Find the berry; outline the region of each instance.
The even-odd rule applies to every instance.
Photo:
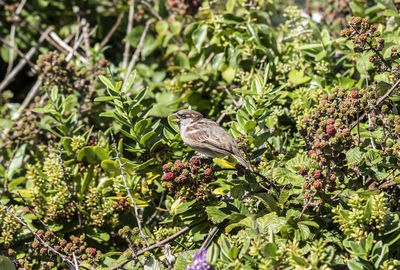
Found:
[[[307,175],[307,169],[305,168],[300,168],[299,172],[298,173],[303,176],[306,175]]]
[[[318,180],[317,180],[313,182],[313,187],[316,189],[320,189],[322,187],[322,183]]]
[[[333,173],[331,174],[329,179],[332,181],[335,181],[336,179],[336,175],[337,174]]]
[[[173,180],[175,176],[174,173],[170,172],[169,172],[165,174],[165,178],[168,182],[169,181]]]
[[[369,59],[369,62],[374,63],[375,61],[375,57],[371,56]]]
[[[318,205],[322,205],[323,203],[324,202],[320,199],[316,201],[317,206]]]
[[[316,151],[314,150],[309,150],[308,155],[310,158],[315,154],[316,154]]]
[[[196,158],[193,158],[189,161],[194,165],[199,165],[199,161],[200,162],[198,158],[194,157]]]
[[[181,160],[176,160],[174,164],[174,166],[179,173],[184,167],[184,165]]]
[[[397,48],[394,47],[390,50],[394,53],[398,52],[397,51]]]
[[[336,130],[334,125],[330,125],[326,127],[326,133],[331,136],[335,135],[336,131]]]
[[[314,172],[314,177],[318,179],[320,178],[322,174],[320,170],[318,170]]]
[[[366,41],[367,37],[365,34],[361,34],[359,37],[361,41]]]
[[[331,125],[335,123],[335,119],[333,118],[328,118],[326,122],[327,125]]]
[[[93,254],[94,256],[96,252],[96,248],[90,248],[89,250],[89,254],[93,256]]]
[[[373,24],[372,26],[371,24],[370,29],[372,32],[376,31],[376,28]]]
[[[353,90],[353,92],[352,90],[350,96],[353,98],[357,98],[358,96],[358,91],[357,90]]]
[[[211,168],[206,168],[204,172],[204,175],[208,176],[212,175],[213,172]]]
[[[310,185],[310,183],[309,182],[305,182],[304,184],[304,188],[307,189],[309,189]]]
[[[164,164],[162,168],[162,169],[164,172],[168,172],[169,171],[169,167],[168,164]]]

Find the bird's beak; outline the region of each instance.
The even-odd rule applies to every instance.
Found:
[[[177,117],[175,118],[177,119],[173,119],[170,121],[177,123],[181,122],[180,121],[180,120],[179,116],[175,113],[170,115]]]

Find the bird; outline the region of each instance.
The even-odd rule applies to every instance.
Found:
[[[199,112],[189,109],[183,109],[171,115],[177,117],[171,121],[178,123],[181,137],[184,143],[202,155],[199,157],[210,157],[212,158],[224,156],[232,156],[241,164],[253,172],[254,171],[251,165],[246,161],[241,152],[236,141],[221,127],[215,122],[206,118]]]

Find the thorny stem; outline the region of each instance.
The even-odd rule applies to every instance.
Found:
[[[125,177],[125,174],[122,162],[121,163],[119,152],[117,148],[116,142],[113,134],[111,130],[110,134],[111,134],[112,143],[116,153],[116,158],[119,164],[120,168],[121,176],[123,180],[125,188],[130,199],[131,200],[134,207],[135,216],[136,218],[138,227],[142,238],[146,243],[147,247],[148,246],[150,245],[143,231],[141,223],[138,212],[138,208],[134,199],[127,184],[127,181]]]
[[[75,266],[74,262],[73,262],[67,258],[67,256],[62,254],[49,245],[34,231],[30,225],[26,223],[23,219],[18,216],[9,208],[8,208],[0,201],[1,206],[9,213],[20,223],[28,229],[35,237],[40,243],[50,251],[55,254],[62,259],[62,261],[66,263],[71,270],[78,270]]]

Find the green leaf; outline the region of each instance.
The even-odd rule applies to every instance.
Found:
[[[115,91],[115,88],[111,81],[106,77],[102,75],[99,75],[99,78],[104,85],[109,89]]]
[[[227,237],[223,234],[222,234],[220,238],[220,243],[221,251],[220,255],[222,260],[228,262],[230,262],[231,261],[229,255],[229,251],[231,248],[232,247]]]
[[[94,102],[105,102],[113,100],[118,99],[118,96],[100,96],[102,97],[98,97],[94,99]]]
[[[137,123],[136,124],[134,128],[135,132],[140,135],[151,123],[151,120],[149,119],[145,119],[141,120]]]
[[[199,52],[207,36],[208,25],[207,24],[203,24],[196,30],[192,33],[192,37],[193,43],[195,47]]]
[[[167,34],[168,30],[168,26],[169,27],[167,22],[165,21],[158,21],[155,26],[155,29],[158,34],[163,36],[163,35]]]
[[[290,83],[295,87],[299,85],[303,84],[311,80],[311,78],[307,76],[304,75],[304,71],[302,70],[291,70],[289,73],[288,78]]]
[[[81,149],[78,153],[77,157],[78,161],[83,161],[81,160],[86,159],[89,163],[94,164],[98,164],[102,161],[109,158],[108,152],[103,148],[99,146],[86,146]]]
[[[52,88],[50,97],[53,102],[56,101],[56,100],[58,96],[58,88],[57,86],[53,86],[53,88]]]
[[[229,83],[231,83],[233,80],[235,76],[235,71],[232,67],[228,66],[222,73],[221,75],[224,80]]]
[[[3,270],[14,270],[16,269],[14,265],[11,260],[4,256],[0,256],[0,269]]]
[[[88,172],[84,175],[82,184],[81,185],[81,194],[85,194],[89,186],[89,185],[93,179],[94,165],[92,164],[90,164],[88,168]]]
[[[22,165],[25,155],[27,144],[24,144],[20,146],[14,155],[8,168],[7,175],[7,179],[11,180],[17,169],[19,169]]]
[[[237,257],[239,253],[239,249],[236,247],[234,246],[230,248],[228,254],[229,258],[232,258],[230,259],[235,260]]]
[[[264,246],[263,252],[264,256],[266,256],[268,258],[274,258],[276,254],[277,250],[277,246],[273,243],[266,243]]]
[[[364,269],[361,263],[358,262],[354,259],[348,261],[348,266],[350,270],[364,270]]]
[[[211,265],[215,265],[216,264],[219,257],[219,252],[220,250],[217,244],[213,242],[209,248],[208,247],[207,253],[206,262]]]
[[[156,134],[156,132],[154,131],[150,131],[141,138],[140,143],[143,145],[147,145],[147,144],[151,138],[153,138]]]
[[[351,149],[346,153],[346,157],[349,164],[358,163],[362,161],[362,154],[359,148],[360,147],[356,147],[352,149]]]
[[[191,265],[193,256],[197,251],[198,250],[189,250],[179,254],[174,265],[174,270],[186,270],[189,265]]]

